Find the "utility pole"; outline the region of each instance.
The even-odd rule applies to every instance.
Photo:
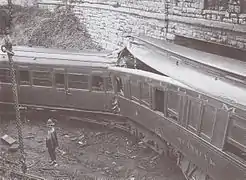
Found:
[[[19,147],[21,155],[20,159],[21,168],[23,173],[26,173],[27,169],[25,157],[24,146],[22,132],[22,125],[20,117],[20,111],[18,95],[16,79],[16,74],[15,72],[13,58],[14,54],[12,50],[12,42],[10,36],[11,29],[12,11],[13,13],[12,1],[10,0],[8,0],[9,16],[9,23],[6,23],[5,22],[5,27],[1,24],[0,23],[1,28],[4,28],[5,28],[4,33],[3,32],[4,38],[4,45],[1,46],[1,50],[5,53],[7,53],[8,58],[10,67],[11,78],[12,84],[11,82],[12,87],[13,97],[16,114],[16,124],[18,133]],[[8,24],[9,27],[6,26],[6,24]]]

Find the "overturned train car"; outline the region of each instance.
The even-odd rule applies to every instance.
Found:
[[[101,113],[110,115],[114,114],[120,117],[126,117],[130,120],[120,126],[126,126],[125,129],[139,137],[153,149],[160,153],[168,153],[174,155],[177,161],[177,164],[182,170],[187,179],[212,180],[230,180],[234,179],[241,180],[246,180],[245,150],[246,146],[246,111],[241,106],[240,108],[198,92],[186,85],[167,77],[144,71],[117,67],[113,67],[114,61],[106,55],[98,54],[54,53],[41,50],[21,50],[21,47],[14,58],[18,83],[19,101],[22,107],[56,111],[60,111],[83,112]],[[0,60],[1,65],[0,72],[1,89],[0,90],[0,99],[2,108],[7,111],[8,107],[13,108],[12,103],[13,103],[9,73],[9,66],[5,55],[1,55]],[[229,109],[224,109],[225,105],[232,107]],[[116,121],[117,118],[111,118]],[[115,124],[112,121],[110,125]]]

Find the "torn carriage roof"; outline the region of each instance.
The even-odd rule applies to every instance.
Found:
[[[145,46],[149,45],[163,51],[167,51],[176,55],[178,55],[191,61],[202,64],[202,65],[206,66],[222,71],[228,72],[237,75],[241,76],[246,77],[246,62],[240,61],[236,59],[226,57],[213,54],[189,48],[179,45],[171,43],[166,41],[153,38],[144,36],[134,37],[135,36],[130,36],[128,37],[132,37],[133,41],[131,41],[131,45],[132,44],[146,45]]]
[[[236,105],[241,105],[246,106],[246,101],[245,86],[241,85],[236,85],[233,83],[217,76],[213,74],[202,72],[205,69],[199,68],[195,68],[188,65],[184,63],[182,63],[182,59],[178,59],[169,55],[163,50],[143,41],[132,41],[135,43],[130,43],[127,47],[128,51],[136,58],[137,58],[152,68],[190,87],[198,91],[199,92],[207,94],[213,97],[218,98],[231,104]],[[181,63],[177,65],[177,61]],[[168,51],[171,50],[169,46]]]

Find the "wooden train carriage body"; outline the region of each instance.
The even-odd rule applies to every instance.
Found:
[[[115,77],[120,78],[122,82],[122,88],[124,93],[117,93],[120,107],[120,114],[133,120],[159,135],[162,139],[170,143],[181,152],[188,159],[199,167],[203,174],[208,175],[215,180],[229,180],[233,179],[242,180],[246,178],[246,171],[245,156],[243,157],[239,154],[232,154],[226,150],[226,144],[230,144],[245,153],[246,151],[246,127],[245,112],[239,109],[215,99],[198,93],[187,87],[174,83],[151,78],[147,73],[143,74],[136,70],[125,70],[121,68],[111,68]],[[207,176],[199,176],[199,180]],[[223,107],[232,107],[228,110]],[[187,166],[184,164],[180,163],[180,166]],[[189,167],[183,167],[184,170]],[[164,78],[160,76],[159,79]],[[117,88],[117,84],[114,84]]]
[[[199,91],[210,95],[214,97],[224,98],[225,102],[229,100],[242,105],[246,106],[246,96],[245,92],[246,88],[246,83],[245,79],[246,75],[246,63],[237,60],[216,55],[180,46],[167,42],[144,37],[142,38],[134,37],[127,47],[127,49],[131,54],[133,56],[157,71],[183,83]]]
[[[86,61],[72,60],[52,58],[46,58],[40,54],[38,58],[19,56],[14,58],[17,73],[19,100],[22,106],[35,106],[55,108],[58,107],[88,110],[96,112],[101,111],[112,112],[112,99],[118,98],[119,108],[119,115],[127,117],[138,124],[148,129],[162,140],[169,143],[183,154],[184,158],[178,162],[179,166],[185,170],[184,174],[188,174],[189,178],[200,172],[202,176],[196,175],[202,180],[207,180],[206,174],[214,180],[230,180],[234,179],[241,180],[246,180],[246,172],[245,157],[240,154],[241,152],[245,153],[246,141],[246,123],[245,121],[246,115],[245,111],[234,106],[194,91],[189,87],[170,78],[146,72],[121,68],[112,67],[105,61],[89,61],[95,56],[88,56]],[[1,63],[0,74],[1,87],[0,92],[0,101],[4,104],[13,103],[11,85],[8,70],[9,67],[6,59],[2,58],[0,62]],[[226,148],[227,143],[237,149],[239,153],[231,154]],[[188,166],[186,162],[187,158],[189,161]],[[200,171],[195,171],[197,167]]]
[[[41,58],[33,60],[33,57],[24,57],[18,56],[14,58],[18,83],[19,103],[27,105],[52,106],[93,110],[92,111],[110,110],[110,106],[112,93],[112,87],[107,67],[111,63],[101,62],[92,62],[93,56],[88,56],[86,61],[77,61],[58,59]],[[4,57],[0,63],[0,76],[1,86],[0,101],[6,103],[13,103],[13,97],[11,87],[11,80],[9,76],[9,65]]]

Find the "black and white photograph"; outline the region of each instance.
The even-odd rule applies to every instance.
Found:
[[[246,0],[0,0],[0,180],[246,180]]]

